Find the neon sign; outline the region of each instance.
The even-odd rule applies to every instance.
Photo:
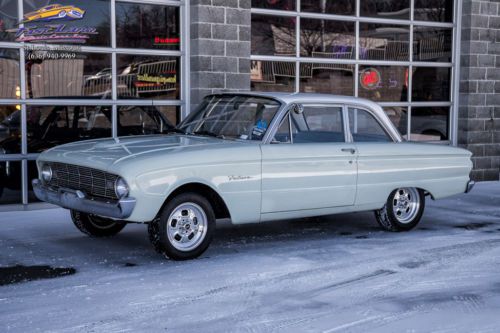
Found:
[[[373,68],[367,68],[360,73],[360,82],[361,86],[365,89],[370,90],[376,89],[379,85],[381,81],[381,75],[379,71],[377,69]]]
[[[164,38],[156,36],[154,39],[154,45],[177,45],[180,43],[180,39],[179,37],[169,38]]]

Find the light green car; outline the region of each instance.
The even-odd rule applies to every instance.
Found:
[[[216,218],[230,218],[233,224],[252,223],[360,211],[373,210],[380,225],[390,231],[408,231],[419,222],[424,209],[426,196],[436,199],[470,191],[474,183],[468,178],[472,167],[470,151],[450,146],[404,142],[380,106],[368,100],[349,97],[315,94],[210,94],[174,131],[162,135],[125,137],[77,142],[56,147],[41,154],[38,159],[39,179],[33,180],[34,191],[39,199],[70,209],[73,220],[78,229],[92,236],[111,236],[121,231],[127,222],[147,223],[150,239],[156,250],[168,257],[179,260],[195,258],[206,250],[214,235]]]

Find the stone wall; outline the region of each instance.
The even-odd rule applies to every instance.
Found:
[[[496,1],[486,1],[464,0],[462,13],[460,90],[459,107],[459,127],[458,138],[459,144],[473,152],[474,171],[472,175],[475,180],[498,180],[500,164],[500,11],[500,3]]]
[[[244,91],[250,89],[250,44],[251,40],[250,31],[250,12],[251,0],[193,0],[191,4],[191,79],[191,105],[197,105],[204,96],[210,93],[225,91]]]

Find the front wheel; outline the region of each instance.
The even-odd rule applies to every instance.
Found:
[[[419,222],[422,216],[425,206],[425,195],[422,190],[415,188],[400,188],[393,191],[389,196],[386,203],[382,209],[375,211],[376,218],[380,226],[384,229],[390,231],[408,231],[415,227]]]
[[[201,196],[195,193],[183,193],[171,199],[162,210],[159,217],[150,223],[148,227],[149,238],[156,251],[174,260],[184,260],[196,258],[202,254],[208,247],[213,237],[215,229],[215,215],[212,207],[208,200]]]
[[[126,223],[90,214],[82,213],[77,211],[71,210],[71,217],[74,224],[81,232],[88,235],[92,237],[111,237],[117,234],[125,227]]]

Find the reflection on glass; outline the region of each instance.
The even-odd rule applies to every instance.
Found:
[[[387,0],[383,1],[377,0],[361,0],[360,5],[360,15],[367,17],[374,17],[386,19],[410,19],[410,0]]]
[[[307,0],[301,0],[301,10],[305,12],[325,13],[329,14],[346,15],[354,15],[356,6],[356,0],[341,0],[329,1]]]
[[[308,63],[300,63],[300,92],[317,93],[323,93],[353,96],[354,92],[354,81],[353,77],[354,69],[354,65],[342,64],[309,63]]]
[[[450,80],[451,68],[415,67],[413,67],[412,94],[412,101],[449,101],[450,97]]]
[[[0,156],[6,154],[14,154],[21,153],[21,109],[20,105],[0,105]]]
[[[295,19],[296,18],[253,14],[252,17],[251,27],[252,31],[251,42],[251,52],[255,55],[280,55],[295,56],[295,45],[296,39],[295,34],[296,24]]]
[[[432,27],[414,26],[414,40],[413,59],[416,61],[429,61],[450,62],[452,53],[452,29],[446,28]]]
[[[16,29],[18,21],[18,1],[0,1],[0,41],[15,41],[15,34],[9,31],[12,29]]]
[[[275,10],[290,10],[294,11],[295,10],[296,0],[252,0],[250,5],[254,8],[274,9]]]
[[[360,59],[375,60],[409,61],[409,26],[397,25],[392,25],[365,23],[360,23],[360,48],[359,55]]]
[[[180,107],[178,106],[155,106],[156,109],[163,114],[164,118],[171,124],[176,125],[180,122],[181,118]]]
[[[301,19],[301,55],[304,56],[325,58],[334,59],[353,59],[355,56],[355,22],[347,22],[326,20],[306,19]]]
[[[367,98],[376,101],[402,101],[406,102],[408,97],[407,93],[408,89],[408,67],[396,66],[359,66],[359,84],[358,93],[359,97]]]
[[[24,15],[23,19],[24,27],[15,32],[17,41],[40,43],[48,43],[52,44],[57,43],[79,45],[102,46],[110,46],[110,0],[59,0],[55,2],[44,0],[23,0]]]
[[[415,0],[414,11],[414,20],[427,21],[452,22],[453,18],[453,4],[454,0]]]
[[[118,109],[118,119],[117,128],[118,136],[141,135],[146,135],[166,133],[175,126],[167,119],[167,115],[159,111],[160,110],[153,106],[120,106]]]
[[[22,203],[22,167],[20,161],[0,161],[0,204],[18,204]]]
[[[266,61],[251,61],[251,90],[255,91],[288,92],[294,92],[295,88],[296,66],[294,62]]]
[[[20,99],[20,84],[19,61],[19,51],[14,49],[0,49],[0,98],[5,98]]]
[[[28,98],[61,98],[67,96],[94,96],[97,98],[110,98],[111,84],[111,55],[107,54],[78,53],[62,51],[53,52],[36,50],[26,52],[26,60],[27,94]]]
[[[106,137],[111,137],[111,107],[107,106],[73,106],[62,105],[58,106],[28,106],[27,111],[27,126],[28,148],[28,153],[39,153],[54,146],[76,141]]]
[[[408,107],[393,106],[391,107],[383,107],[386,114],[404,138],[407,138],[408,128]]]
[[[449,138],[448,130],[449,126],[449,107],[412,107],[411,112],[411,141],[429,141],[448,140]]]
[[[117,56],[117,86],[119,98],[136,98],[159,99],[180,99],[180,57],[129,55],[121,54]]]
[[[179,7],[155,5],[116,2],[116,26],[117,46],[129,48],[153,48],[171,50],[180,50],[180,41]]]

